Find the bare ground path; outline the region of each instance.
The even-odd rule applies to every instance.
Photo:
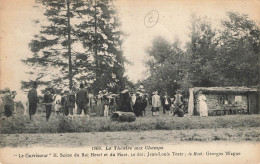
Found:
[[[28,134],[0,134],[0,147],[34,147],[38,146],[51,147],[81,147],[97,145],[130,145],[157,144],[180,144],[186,142],[214,142],[218,141],[231,142],[229,141],[236,142],[260,142],[260,128],[253,127],[255,128],[229,128],[207,129],[176,130],[163,130],[141,131],[134,131],[112,132],[100,132],[78,133],[60,133]]]

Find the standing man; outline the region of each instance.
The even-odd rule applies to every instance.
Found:
[[[171,100],[169,96],[168,97],[167,92],[164,92],[164,95],[162,99],[163,113],[164,115],[166,112],[166,111],[170,113]]]
[[[46,112],[46,121],[47,123],[51,114],[52,106],[53,99],[51,94],[49,90],[47,90],[46,94],[44,96],[44,101]]]
[[[148,104],[147,105],[148,101],[148,95],[146,94],[145,93],[142,97],[142,102],[141,100],[142,104],[141,106],[142,112],[141,116],[144,117],[146,115],[145,111]]]
[[[87,91],[84,88],[84,86],[81,82],[80,86],[80,90],[76,93],[76,103],[78,108],[77,109],[77,113],[79,116],[82,112],[83,109],[85,115],[89,116],[89,111],[88,107],[89,99]]]
[[[37,83],[35,83],[37,82],[33,83],[32,89],[29,90],[27,97],[28,97],[29,109],[30,120],[34,119],[31,117],[34,115],[35,115],[37,108],[37,104],[39,100],[38,99],[37,92],[36,88],[37,90]]]
[[[72,116],[73,114],[73,113],[75,106],[76,99],[75,94],[73,91],[70,91],[67,96],[67,105],[69,112],[69,116]]]
[[[155,91],[153,96],[152,97],[152,116],[159,116],[159,108],[161,105],[160,96],[158,95],[158,91]]]

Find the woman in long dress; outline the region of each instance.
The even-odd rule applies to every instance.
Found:
[[[207,117],[208,115],[208,109],[206,101],[207,101],[206,98],[207,97],[203,94],[201,93],[203,92],[199,92],[199,97],[198,98],[199,102],[200,116],[203,117]]]
[[[102,97],[103,96],[101,91],[100,91],[98,96],[97,97],[97,103],[96,112],[96,116],[102,116],[102,115],[103,111],[102,113],[103,108]]]

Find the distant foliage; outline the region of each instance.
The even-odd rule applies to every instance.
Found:
[[[188,67],[187,64],[187,56],[184,52],[180,47],[180,43],[181,44],[179,40],[174,40],[176,41],[172,44],[168,42],[168,41],[161,37],[156,37],[153,41],[151,47],[148,47],[146,51],[149,56],[149,58],[146,62],[147,67],[149,68],[150,76],[143,82],[144,84],[145,89],[151,94],[154,90],[163,91],[172,91],[177,89],[181,87],[181,82],[185,76]],[[172,96],[173,96],[173,92],[167,92]]]
[[[190,36],[190,41],[186,45],[184,49],[180,47],[178,40],[171,43],[160,37],[155,38],[151,47],[148,47],[147,52],[149,60],[145,61],[148,67],[149,77],[143,81],[145,88],[149,90],[150,93],[155,90],[164,91],[168,91],[168,94],[173,95],[177,89],[181,89],[187,93],[189,88],[194,87],[227,86],[257,86],[259,83],[259,60],[260,40],[259,42],[260,31],[259,27],[256,23],[249,19],[247,15],[242,15],[238,13],[228,12],[227,15],[227,19],[223,19],[221,22],[221,27],[218,29],[214,29],[207,17],[200,18],[195,14],[191,16]]]

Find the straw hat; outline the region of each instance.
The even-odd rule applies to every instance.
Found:
[[[124,89],[121,93],[125,93],[129,91],[128,89]]]

